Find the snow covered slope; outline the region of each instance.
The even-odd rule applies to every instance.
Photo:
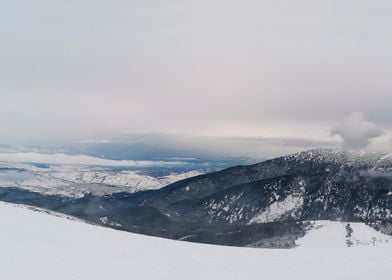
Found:
[[[158,189],[176,181],[202,174],[201,170],[194,170],[183,172],[173,172],[160,176],[152,176],[140,170],[119,170],[101,166],[75,165],[37,165],[26,163],[0,162],[0,187],[15,187],[45,194],[59,195],[71,197],[81,197],[85,193],[91,193],[97,195],[101,195],[124,191],[131,193],[148,189]]]
[[[392,237],[381,233],[368,226],[363,223],[349,223],[349,224],[353,231],[352,232],[351,237],[347,237],[346,227],[347,223],[336,222],[332,221],[314,221],[312,227],[312,229],[302,238],[296,242],[300,248],[338,248],[347,247],[347,240],[351,242],[350,248],[367,246],[374,247],[382,247],[386,245],[390,247],[392,256]]]
[[[289,250],[255,249],[227,247],[195,244],[137,235],[86,224],[81,222],[34,211],[8,204],[0,203],[0,278],[10,280],[23,279],[36,280],[108,279],[112,280],[127,279],[247,279],[316,279],[321,280],[356,279],[391,279],[392,273],[390,266],[392,262],[392,242],[381,242],[374,246],[348,247],[333,237],[337,229],[340,237],[344,232],[344,225],[335,223],[324,223],[324,227],[312,231],[301,240],[302,247]],[[320,238],[329,242],[337,242],[338,246],[323,246],[317,249],[314,243]],[[363,227],[354,225],[354,235],[358,229]]]

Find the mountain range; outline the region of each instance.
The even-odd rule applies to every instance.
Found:
[[[106,226],[128,231],[170,238],[197,242],[241,246],[264,247],[294,247],[296,239],[304,235],[313,220],[330,220],[348,222],[363,222],[387,234],[392,234],[392,156],[388,154],[338,151],[329,149],[316,149],[273,159],[247,166],[237,166],[219,171],[188,178],[159,189],[134,192],[117,192],[99,196],[89,193],[77,198],[43,194],[17,188],[0,188],[0,200],[37,206],[71,215]]]

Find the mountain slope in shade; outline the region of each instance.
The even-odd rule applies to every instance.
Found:
[[[317,149],[279,158],[248,166],[239,166],[177,182],[157,191],[136,193],[132,198],[136,205],[146,205],[154,207],[165,213],[174,219],[197,221],[201,223],[227,223],[246,224],[293,220],[315,220],[326,219],[356,221],[392,221],[392,156],[375,152],[370,154],[355,152],[348,152],[325,149]]]
[[[0,223],[2,227],[0,234],[0,278],[13,280],[22,279],[40,280],[101,279],[174,279],[257,279],[261,277],[269,279],[315,279],[324,280],[391,279],[390,265],[392,261],[392,242],[379,242],[374,245],[366,245],[348,248],[341,239],[325,240],[328,236],[344,236],[344,225],[324,222],[322,229],[314,229],[300,241],[301,245],[295,249],[278,250],[224,247],[189,243],[137,235],[86,224],[78,221],[57,217],[7,204],[0,203]],[[319,244],[326,244],[320,248],[313,247],[314,239]],[[354,226],[355,233],[362,225]],[[336,242],[334,246],[329,246],[332,241]],[[377,232],[371,231],[376,237]]]

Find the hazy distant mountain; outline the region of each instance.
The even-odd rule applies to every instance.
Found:
[[[104,166],[52,164],[0,162],[0,187],[15,187],[45,194],[56,195],[71,197],[81,197],[87,193],[95,195],[103,195],[118,192],[127,192],[131,193],[143,190],[161,188],[173,182],[204,173],[210,170],[199,168],[191,169],[187,167],[161,167],[157,166],[149,167],[133,167],[131,168],[122,166],[118,167]]]

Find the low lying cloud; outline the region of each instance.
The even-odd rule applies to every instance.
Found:
[[[110,138],[80,140],[69,143],[59,143],[53,142],[49,144],[45,142],[30,145],[22,142],[11,145],[0,145],[0,160],[28,161],[53,162],[87,163],[113,165],[126,165],[147,164],[152,165],[163,161],[165,165],[180,162],[232,160],[234,159],[259,161],[280,156],[320,147],[337,148],[340,143],[334,139],[325,140],[321,139],[295,138],[285,137],[243,136],[214,137],[210,136],[198,136],[175,134],[155,134],[145,134],[121,135]]]
[[[331,135],[336,135],[340,136],[343,140],[343,147],[346,149],[357,149],[366,148],[374,138],[376,138],[384,134],[384,130],[375,124],[371,122],[366,120],[364,114],[360,112],[352,112],[349,116],[345,118],[343,122],[335,127],[331,131]]]
[[[64,147],[61,150],[68,154],[82,154],[96,157],[104,156],[108,159],[126,160],[130,159],[135,160],[163,160],[180,158],[183,160],[195,159],[208,161],[213,160],[244,159],[263,160],[314,148],[327,147],[338,147],[339,142],[331,140],[281,137],[245,136],[230,136],[224,137],[198,136],[175,134],[144,134],[126,135],[103,142],[101,141],[78,141]]]
[[[126,160],[115,160],[100,158],[84,155],[70,155],[61,153],[51,154],[44,154],[32,152],[25,153],[0,153],[0,161],[9,162],[22,162],[37,163],[56,164],[79,165],[86,165],[109,166],[138,167],[168,166],[176,166],[186,164],[186,162],[176,161],[168,161]]]

